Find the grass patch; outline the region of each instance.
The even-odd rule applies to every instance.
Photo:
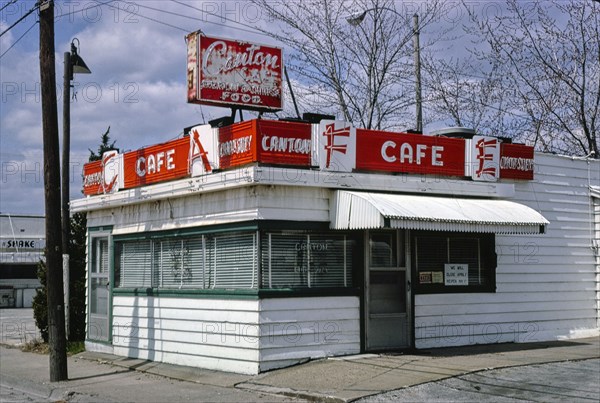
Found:
[[[70,357],[70,355],[74,355],[85,351],[85,343],[82,341],[75,341],[71,342],[67,342],[67,353]]]
[[[39,354],[49,354],[49,348],[48,343],[43,342],[43,340],[39,339],[35,339],[24,344],[20,346],[21,351],[26,352],[31,352]],[[83,341],[75,341],[71,342],[67,342],[67,355],[69,356],[77,354],[85,351],[85,345]]]
[[[39,354],[49,354],[49,348],[47,343],[43,342],[43,340],[39,339],[34,339],[20,346],[21,351],[26,352],[31,352]]]

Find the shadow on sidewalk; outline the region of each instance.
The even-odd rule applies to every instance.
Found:
[[[505,343],[467,346],[449,347],[444,347],[428,349],[409,349],[394,351],[383,351],[379,353],[384,356],[417,355],[423,355],[433,357],[449,357],[458,356],[479,355],[495,353],[500,353],[524,351],[528,351],[551,348],[568,347],[575,347],[585,345],[593,345],[598,343],[579,341],[569,341],[565,340],[563,341],[531,342],[532,343]]]
[[[85,376],[77,377],[69,377],[68,381],[75,381],[91,379],[104,377],[108,376],[119,375],[132,372],[131,370],[119,370],[121,371],[117,371],[108,373],[97,374]]]

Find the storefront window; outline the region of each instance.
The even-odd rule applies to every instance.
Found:
[[[355,241],[344,235],[308,234],[292,232],[288,233],[264,233],[261,240],[262,254],[262,288],[305,288],[328,287],[352,287],[352,272],[353,252]]]
[[[417,277],[417,293],[450,292],[495,292],[495,279],[496,259],[494,234],[487,234],[418,232],[413,235],[414,261]]]
[[[204,235],[189,237],[166,237],[162,239],[122,241],[115,242],[115,279],[117,288],[183,288],[214,289],[257,288],[258,272],[256,233],[236,233],[232,234]]]

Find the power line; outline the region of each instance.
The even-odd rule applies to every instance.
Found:
[[[134,14],[140,17],[166,26],[185,32],[190,32],[190,31],[180,27],[155,19],[154,18],[143,15],[138,12]],[[115,8],[120,11],[126,11],[128,10],[121,9],[118,5],[116,6],[111,4],[107,4],[110,8]],[[149,7],[143,6],[137,3],[135,4],[139,7],[143,7],[147,8]]]
[[[97,1],[95,2],[99,4],[95,4],[78,10],[74,10],[55,16],[55,19],[65,16],[88,10],[94,8],[112,3],[117,0],[111,0],[103,2]]]
[[[0,7],[0,11],[1,13],[4,9],[12,4],[13,4],[18,0],[13,0],[11,1],[6,4],[1,8]]]
[[[31,27],[26,30],[8,49],[0,55],[0,59],[18,43],[34,26],[38,24],[38,23],[37,19],[31,26]]]
[[[54,18],[57,18],[73,14],[91,9],[97,7],[105,5],[116,10],[124,12],[129,12],[129,11],[111,3],[114,3],[118,0],[111,0],[103,2],[96,0],[96,4],[86,7],[61,14]],[[184,32],[189,32],[189,30],[184,29],[180,27],[155,19],[136,12],[135,15],[142,18],[176,29],[180,30]],[[141,7],[145,7],[140,5],[136,3],[136,6]],[[160,9],[156,11],[161,11]]]
[[[20,22],[26,18],[32,13],[39,7],[39,4],[37,2],[36,5],[25,14],[9,27],[4,31],[1,34],[0,32],[0,37],[1,37]]]
[[[236,28],[240,31],[251,33],[267,37],[272,38],[272,36],[265,33],[248,24],[243,23],[230,19],[225,16],[210,12],[180,1],[174,0],[170,0],[173,2],[207,14],[212,16],[219,17],[226,21],[234,23],[243,26],[249,29]],[[224,24],[215,22],[201,19],[188,16],[183,17],[192,18],[210,24],[226,27],[228,27]],[[148,8],[150,7],[144,6],[142,6]],[[164,11],[162,10],[156,10],[159,11]],[[179,14],[171,13],[177,15]]]

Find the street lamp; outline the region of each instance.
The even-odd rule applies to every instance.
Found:
[[[418,15],[416,12],[413,16],[413,38],[414,60],[416,83],[416,131],[422,133],[423,128],[422,115],[422,105],[421,82],[420,40],[419,39],[420,33]],[[390,11],[397,15],[401,16],[396,10],[386,7],[381,7],[377,8],[370,8],[359,13],[356,13],[346,18],[346,21],[353,26],[357,26],[362,23],[368,13],[380,9]]]
[[[79,40],[75,37],[71,43],[71,52],[64,52],[64,70],[63,93],[63,138],[62,161],[62,187],[61,185],[62,199],[61,209],[62,215],[62,236],[64,292],[65,320],[67,339],[69,336],[69,257],[68,250],[70,231],[69,195],[70,191],[70,186],[69,182],[70,178],[69,172],[70,154],[70,94],[71,82],[75,73],[80,74],[88,74],[92,73],[78,53]],[[77,46],[74,45],[76,40]]]

